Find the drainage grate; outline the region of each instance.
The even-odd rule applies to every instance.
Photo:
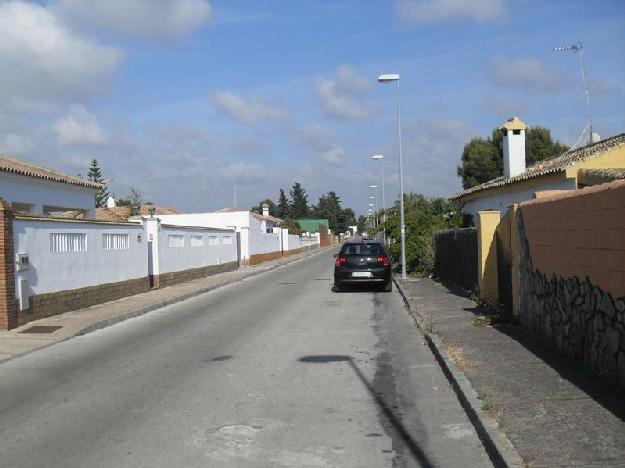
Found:
[[[62,326],[45,326],[40,325],[36,326],[33,326],[18,333],[46,334],[50,334],[62,328]]]
[[[280,282],[277,284],[282,285],[295,285],[298,283],[294,282]]]

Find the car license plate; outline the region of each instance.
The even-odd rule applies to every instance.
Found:
[[[370,272],[352,272],[352,277],[365,277],[369,278],[372,277],[372,273]]]

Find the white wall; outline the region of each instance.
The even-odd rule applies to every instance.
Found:
[[[278,252],[282,250],[280,234],[264,233],[261,230],[261,222],[252,217],[250,218],[249,239],[249,247],[251,255],[269,253],[278,251]]]
[[[39,220],[16,217],[13,223],[15,253],[29,254],[29,266],[27,271],[16,271],[16,293],[19,297],[19,280],[27,278],[29,285],[28,292],[30,296],[34,295],[128,280],[148,276],[147,249],[147,242],[141,225],[115,224],[80,221]],[[80,252],[51,252],[50,233],[86,233],[87,250]],[[129,250],[104,250],[103,233],[129,234]]]
[[[491,195],[485,195],[477,199],[465,202],[462,212],[473,216],[475,221],[475,216],[478,211],[494,210],[504,214],[509,206],[518,203],[532,199],[535,192],[546,190],[571,190],[576,189],[576,184],[575,179],[569,179],[557,182],[543,183],[538,183],[531,186],[525,186],[514,190],[510,185],[510,190],[500,193],[494,193]]]
[[[234,227],[241,237],[241,260],[245,261],[249,260],[250,252],[250,246],[249,233],[251,216],[249,211],[238,211],[234,212],[217,212],[188,214],[170,215],[157,215],[162,222],[166,224],[181,226],[196,226],[201,227],[224,228],[229,229]]]
[[[295,235],[289,234],[288,237],[288,249],[285,250],[295,250],[301,248],[302,246],[301,240],[299,235]]]
[[[32,205],[31,214],[44,215],[44,206],[58,207],[68,210],[85,210],[92,217],[95,209],[95,197],[96,189],[24,176],[0,172],[0,197],[10,203],[22,203]]]
[[[158,254],[159,274],[167,273],[237,261],[237,251],[236,232],[232,230],[221,230],[217,229],[173,226],[161,224],[158,234]],[[184,236],[184,247],[169,247],[169,235]],[[201,236],[203,241],[202,246],[191,246],[191,236]],[[209,245],[209,240],[211,236],[218,238],[218,245],[214,246]],[[224,237],[230,237],[232,244],[224,244]]]

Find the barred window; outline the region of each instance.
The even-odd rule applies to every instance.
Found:
[[[211,246],[218,246],[219,244],[219,237],[217,236],[209,236],[208,241],[208,245]]]
[[[103,237],[103,246],[104,250],[129,250],[129,234],[114,234],[104,233],[102,239]]]
[[[193,247],[202,247],[203,245],[203,237],[200,235],[192,235],[190,238],[190,246]]]
[[[232,236],[225,236],[221,239],[223,239],[223,244],[226,245],[231,245],[233,243]]]
[[[185,245],[184,235],[168,235],[168,247],[173,247],[177,248],[180,247],[184,247]]]
[[[50,233],[50,252],[78,252],[87,250],[86,233]]]

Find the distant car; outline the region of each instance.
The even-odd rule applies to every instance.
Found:
[[[348,241],[343,244],[339,254],[335,255],[334,282],[335,291],[339,291],[347,285],[364,284],[378,285],[386,292],[392,291],[391,267],[391,262],[390,258],[386,253],[382,244],[377,241]]]

